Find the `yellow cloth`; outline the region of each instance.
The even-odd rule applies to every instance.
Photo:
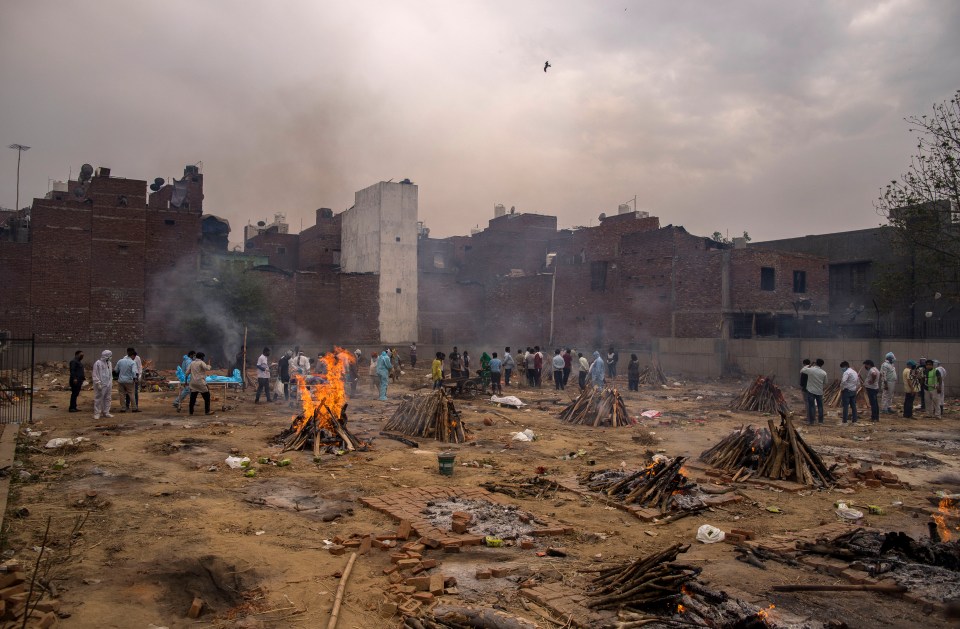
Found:
[[[440,359],[434,359],[432,366],[432,376],[434,381],[442,380],[442,363]]]

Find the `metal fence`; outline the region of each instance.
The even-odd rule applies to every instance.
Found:
[[[33,337],[26,339],[9,338],[0,331],[0,424],[32,422],[35,343]]]

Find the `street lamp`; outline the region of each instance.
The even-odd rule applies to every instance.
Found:
[[[31,147],[16,143],[15,143],[8,146],[8,148],[13,149],[18,151],[17,173],[16,194],[16,204],[14,208],[15,212],[20,210],[19,203],[19,192],[20,170],[20,164],[22,152],[29,150]]]

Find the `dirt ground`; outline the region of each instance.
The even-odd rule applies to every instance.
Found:
[[[312,452],[289,452],[289,467],[256,464],[258,457],[281,458],[271,439],[289,424],[294,411],[285,404],[253,404],[253,391],[214,400],[214,415],[178,413],[171,407],[174,391],[141,392],[139,414],[117,412],[116,391],[112,419],[92,420],[92,393],[83,391],[80,413],[66,413],[69,391],[43,390],[36,396],[33,426],[24,425],[4,524],[3,559],[16,559],[32,569],[50,517],[48,577],[58,589],[67,627],[248,627],[325,626],[348,555],[335,556],[324,550],[324,540],[348,534],[393,531],[397,523],[359,503],[358,498],[424,485],[476,486],[483,482],[531,478],[542,465],[550,476],[569,476],[585,470],[640,465],[648,450],[693,457],[743,423],[765,424],[767,416],[728,411],[730,400],[748,381],[687,382],[623,393],[631,417],[653,408],[663,415],[628,428],[600,429],[560,423],[555,414],[575,395],[573,389],[507,389],[530,405],[523,409],[499,408],[484,399],[457,402],[474,440],[456,447],[422,441],[417,449],[376,435],[403,395],[418,387],[427,392],[428,369],[419,368],[390,386],[388,402],[378,402],[366,382],[350,406],[350,427],[359,437],[375,438],[373,451],[314,459]],[[773,562],[763,571],[736,560],[732,544],[697,544],[694,533],[701,524],[752,530],[759,536],[787,533],[835,521],[834,501],[885,507],[886,515],[865,517],[868,525],[925,536],[926,517],[915,517],[907,506],[927,507],[934,490],[960,490],[960,435],[955,427],[959,412],[951,405],[941,421],[884,415],[879,425],[840,426],[834,408],[823,427],[801,429],[812,447],[830,446],[825,461],[873,460],[911,484],[911,490],[856,487],[854,493],[812,490],[794,493],[744,486],[746,499],[664,525],[655,525],[564,491],[515,502],[528,510],[574,528],[576,534],[541,542],[566,547],[569,557],[537,557],[535,549],[475,547],[456,555],[433,551],[444,573],[457,576],[459,596],[444,596],[451,602],[501,607],[547,627],[557,626],[525,608],[511,580],[476,581],[476,568],[504,563],[522,565],[553,579],[565,579],[598,561],[639,556],[678,542],[693,544],[682,560],[704,566],[703,579],[719,589],[732,588],[758,606],[777,605],[773,613],[822,621],[841,620],[851,627],[911,627],[946,623],[909,601],[867,592],[780,594],[767,589],[777,583],[831,583],[831,577]],[[390,554],[376,549],[356,560],[339,627],[396,627],[401,621],[379,615]],[[223,462],[232,453],[251,457],[258,472],[251,479]],[[458,453],[453,477],[439,476],[436,453],[446,449]],[[52,450],[43,447],[51,438],[83,436],[90,440]],[[208,604],[197,621],[185,616],[196,593]],[[906,451],[932,456],[917,467],[901,467]],[[649,430],[661,441],[655,446],[638,445],[630,437]],[[512,442],[509,434],[528,428],[538,435],[533,443]],[[795,414],[802,408],[797,391],[787,395]],[[563,456],[582,450],[586,455],[564,460]]]

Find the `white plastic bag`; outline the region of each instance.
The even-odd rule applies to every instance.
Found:
[[[250,460],[249,457],[244,457],[228,456],[225,460],[225,462],[230,468],[235,469],[247,466],[244,464],[249,464]]]
[[[75,438],[55,438],[50,440],[45,446],[45,448],[55,449],[67,445],[75,445],[90,439],[83,437],[77,437]]]
[[[707,544],[721,542],[725,539],[725,533],[721,530],[711,525],[705,524],[698,528],[696,537],[698,541]]]
[[[520,399],[515,396],[499,396],[493,395],[490,399],[492,402],[506,406],[514,407],[519,408],[526,405]]]
[[[284,391],[283,384],[278,378],[275,382],[274,391],[274,396],[278,398],[284,396]]]

